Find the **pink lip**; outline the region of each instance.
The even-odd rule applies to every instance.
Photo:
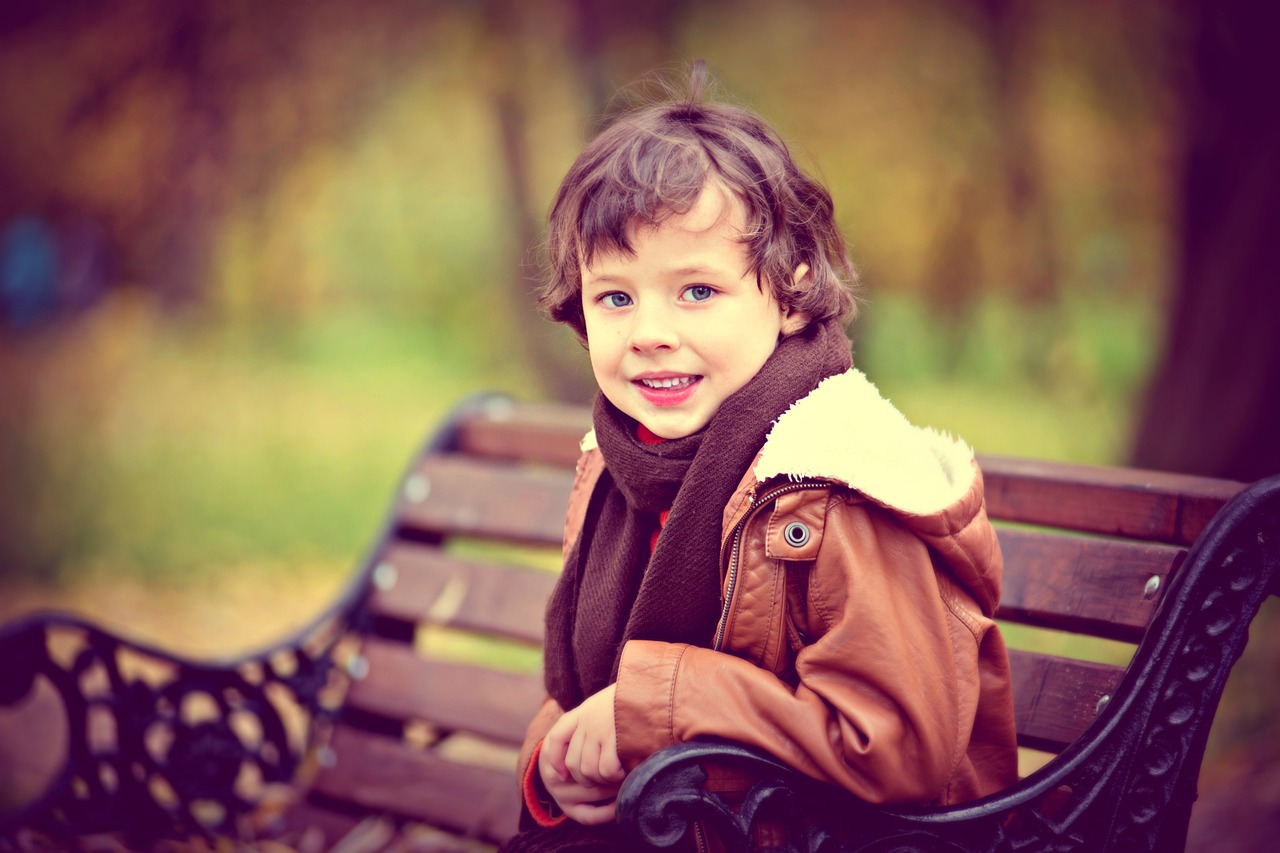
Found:
[[[643,399],[650,404],[659,407],[668,407],[679,406],[688,400],[694,393],[702,380],[702,376],[692,376],[685,374],[654,373],[641,375],[632,380],[633,385]],[[669,388],[655,388],[645,384],[640,380],[677,379],[688,378],[692,380],[687,384]]]

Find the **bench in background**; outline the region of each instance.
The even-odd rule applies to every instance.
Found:
[[[65,615],[36,615],[0,628],[0,705],[50,704],[66,732],[64,756],[43,794],[25,808],[0,817],[0,839],[32,832],[63,839],[113,831],[140,848],[171,837],[266,838],[316,850],[370,828],[370,816],[384,817],[424,849],[464,849],[498,841],[514,831],[518,802],[513,770],[516,749],[542,695],[539,665],[543,604],[554,582],[577,444],[590,423],[586,408],[522,404],[484,396],[464,403],[415,457],[399,486],[384,528],[346,590],[317,621],[280,644],[230,661],[188,661]],[[1006,563],[1002,621],[1056,631],[1052,643],[1034,632],[1011,652],[1019,743],[1054,759],[996,798],[943,812],[899,813],[859,807],[837,792],[796,779],[769,759],[732,746],[697,744],[674,748],[630,776],[621,809],[625,823],[657,844],[678,836],[695,814],[748,830],[751,814],[731,813],[697,786],[705,758],[755,763],[762,774],[761,813],[792,814],[796,849],[813,849],[853,827],[878,830],[910,850],[1181,849],[1207,733],[1229,670],[1244,647],[1249,623],[1265,596],[1277,592],[1280,478],[1256,484],[1243,494],[1239,483],[1120,469],[981,456],[990,516],[998,522]],[[1137,647],[1132,664],[1100,662],[1088,639],[1060,644],[1062,634]],[[823,814],[853,818],[817,829]]]

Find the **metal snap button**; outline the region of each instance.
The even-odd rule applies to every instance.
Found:
[[[803,546],[810,540],[810,530],[805,524],[797,521],[794,521],[787,524],[783,531],[783,537],[789,546],[798,548]]]

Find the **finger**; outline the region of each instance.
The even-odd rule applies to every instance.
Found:
[[[614,783],[621,782],[626,776],[626,772],[623,766],[614,741],[604,745],[599,762],[599,772],[601,781]]]
[[[571,739],[576,729],[570,720],[571,725],[561,728],[559,722],[544,738],[540,762],[544,757],[561,779],[568,779],[569,775],[566,764],[566,757]],[[562,723],[568,717],[561,719]]]
[[[584,735],[578,765],[581,778],[596,786],[604,781],[600,776],[599,769],[599,745],[597,741],[585,734]]]
[[[562,807],[566,815],[579,823],[586,825],[599,825],[614,820],[616,816],[616,800],[611,799],[604,802],[584,803]]]
[[[580,769],[584,739],[583,733],[580,727],[574,731],[572,738],[568,742],[565,754],[565,765],[571,777],[580,784],[586,784],[590,783],[583,776]]]
[[[557,785],[564,784],[569,778],[565,772],[561,769],[557,769],[551,759],[544,753],[539,756],[538,767],[538,771],[544,786],[551,792]]]

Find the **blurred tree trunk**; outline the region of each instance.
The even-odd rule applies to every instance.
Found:
[[[540,212],[545,203],[534,203],[526,119],[540,96],[523,83],[528,78],[522,53],[532,41],[523,15],[538,14],[536,7],[513,0],[488,0],[483,13],[492,59],[492,104],[497,123],[507,187],[508,227],[512,228],[519,254],[512,262],[511,286],[513,299],[532,308],[542,278],[537,248],[543,232]],[[582,119],[592,137],[608,119],[605,107],[618,82],[610,76],[615,71],[625,84],[673,56],[678,23],[687,0],[633,0],[627,3],[571,0],[568,39],[574,70],[587,99]],[[586,401],[595,389],[584,360],[543,327],[530,323],[521,325],[523,349],[538,369],[548,392],[557,400]]]
[[[988,188],[973,180],[956,190],[951,213],[939,219],[924,296],[940,332],[949,372],[962,372],[971,319],[981,299],[984,280],[1004,281],[1019,304],[1025,323],[1035,331],[1027,338],[1035,343],[1020,350],[1023,368],[1039,380],[1049,379],[1054,341],[1062,334],[1061,314],[1058,310],[1060,267],[1048,187],[1041,152],[1035,136],[1035,109],[1041,94],[1038,78],[1042,62],[1037,56],[1041,12],[1036,5],[1009,0],[968,0],[966,13],[986,49],[992,99],[993,151],[989,154],[995,165]],[[999,266],[985,269],[979,248],[981,230],[998,221],[1004,235]]]
[[[589,398],[593,386],[583,360],[552,333],[551,327],[538,319],[534,307],[542,278],[539,245],[543,231],[533,196],[530,147],[527,128],[531,100],[536,101],[536,93],[529,93],[525,85],[527,61],[523,55],[530,41],[520,15],[528,13],[517,0],[491,0],[483,6],[483,21],[490,61],[490,98],[499,136],[506,191],[506,226],[511,229],[516,250],[510,260],[509,291],[516,305],[523,306],[518,323],[521,348],[540,376],[544,389],[556,401],[583,402]]]
[[[1274,257],[1280,225],[1280,120],[1275,82],[1280,76],[1272,7],[1244,0],[1188,0],[1183,5],[1190,55],[1185,104],[1187,147],[1182,181],[1181,250],[1163,357],[1155,370],[1135,436],[1132,460],[1135,465],[1251,481],[1280,471],[1280,284]],[[1202,774],[1202,791],[1193,815],[1188,850],[1268,849],[1280,827],[1280,806],[1275,802],[1276,760],[1280,755],[1280,690],[1274,677],[1280,666],[1280,601],[1271,598],[1251,626],[1251,641],[1232,672],[1211,736],[1210,758]]]
[[[1038,96],[1035,63],[1032,56],[1035,49],[1035,5],[1008,0],[976,0],[994,66],[999,157],[1003,171],[1001,187],[1006,216],[1014,230],[1012,244],[1006,247],[1013,260],[1012,279],[1024,304],[1031,308],[1054,306],[1058,296],[1058,269],[1053,228],[1039,151],[1034,138],[1031,110]]]
[[[1243,0],[1188,0],[1186,5],[1192,61],[1186,104],[1188,146],[1184,172],[1179,264],[1164,353],[1152,379],[1135,438],[1132,461],[1139,466],[1249,480],[1280,472],[1280,276],[1275,257],[1280,227],[1280,100],[1275,82],[1280,76],[1272,7]]]

